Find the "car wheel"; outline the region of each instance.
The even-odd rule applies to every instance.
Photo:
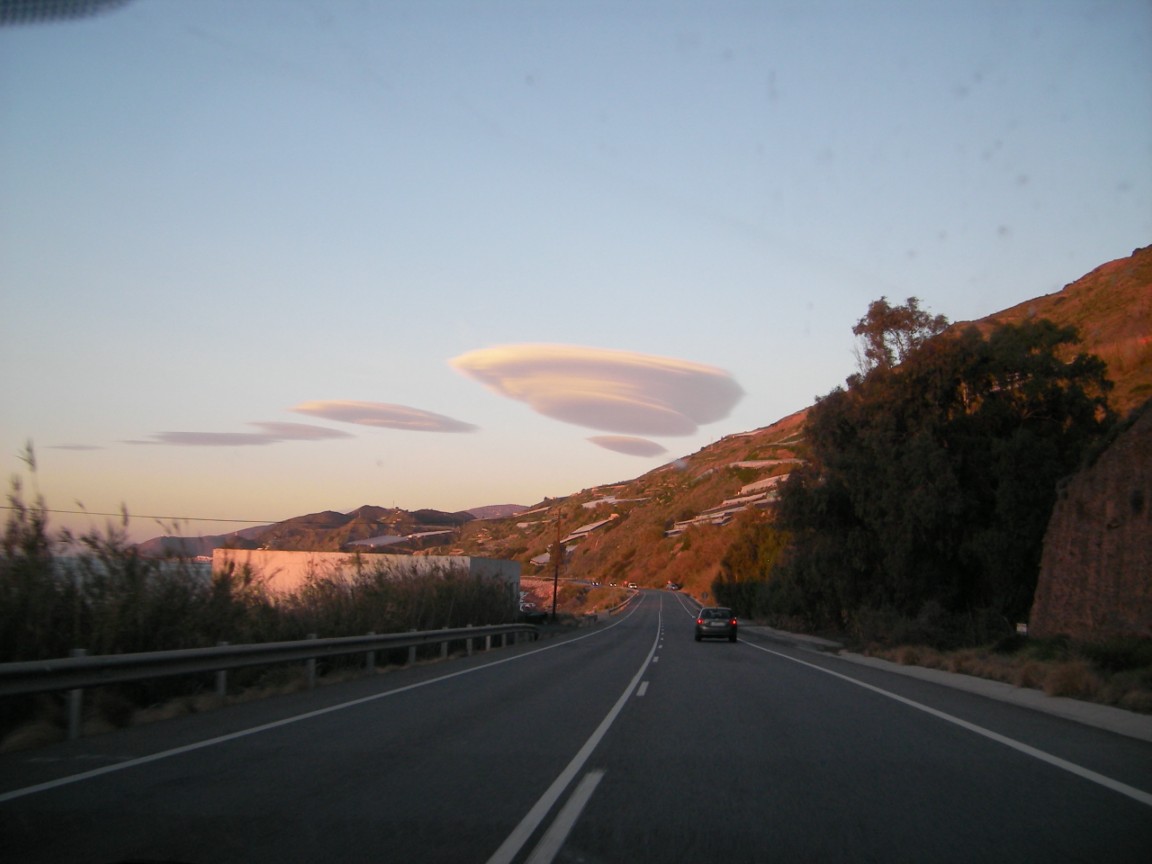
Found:
[[[699,642],[703,640],[700,634],[696,634],[695,637],[695,641]]]
[[[737,635],[734,633],[729,635],[729,641],[735,643],[737,640]]]

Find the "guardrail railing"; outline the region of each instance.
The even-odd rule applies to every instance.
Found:
[[[472,654],[476,640],[483,639],[485,650],[491,649],[493,637],[499,637],[503,646],[511,638],[514,644],[522,634],[538,639],[537,627],[519,623],[390,634],[373,634],[269,643],[231,645],[223,643],[215,647],[113,655],[87,655],[78,648],[71,657],[0,664],[0,697],[69,690],[69,738],[78,738],[83,689],[168,676],[216,673],[216,692],[222,697],[226,694],[228,670],[250,666],[305,661],[308,665],[308,684],[315,686],[317,659],[365,653],[368,672],[376,667],[376,651],[409,648],[409,662],[414,661],[417,647],[435,644],[440,645],[442,657],[447,657],[450,643],[463,642],[467,654]]]

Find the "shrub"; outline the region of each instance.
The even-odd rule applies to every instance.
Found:
[[[1045,693],[1050,696],[1060,696],[1087,699],[1093,699],[1102,687],[1102,681],[1086,660],[1076,659],[1055,664],[1045,675],[1042,686]]]
[[[1108,672],[1118,672],[1152,666],[1152,640],[1132,636],[1112,639],[1102,643],[1080,645],[1080,652],[1098,668]]]

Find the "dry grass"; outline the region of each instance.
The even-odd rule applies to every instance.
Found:
[[[1054,664],[1048,671],[1043,680],[1042,687],[1045,693],[1050,696],[1077,698],[1095,702],[1103,687],[1103,679],[1086,660],[1074,660]]]
[[[1050,696],[1071,698],[1111,705],[1133,711],[1152,714],[1152,677],[1147,669],[1108,673],[1083,657],[1061,656],[1049,659],[1033,656],[1026,651],[1013,654],[998,653],[988,648],[973,648],[944,652],[921,645],[904,645],[891,648],[872,647],[865,653],[903,665],[914,665],[994,680],[1020,687],[1040,690]]]
[[[922,646],[910,646],[900,646],[894,649],[892,659],[896,662],[902,665],[918,665],[930,667],[934,664],[927,662],[933,650]]]
[[[37,719],[15,729],[5,736],[0,742],[0,752],[10,752],[37,748],[62,741],[65,736],[64,730],[58,724],[45,719]]]

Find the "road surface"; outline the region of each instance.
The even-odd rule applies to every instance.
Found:
[[[796,862],[1148,861],[1152,842],[1152,744],[829,656],[742,636],[740,642],[695,642],[689,601],[676,593],[648,591],[620,618],[566,636],[412,668],[27,752],[0,755],[0,860],[7,862],[435,862]]]

